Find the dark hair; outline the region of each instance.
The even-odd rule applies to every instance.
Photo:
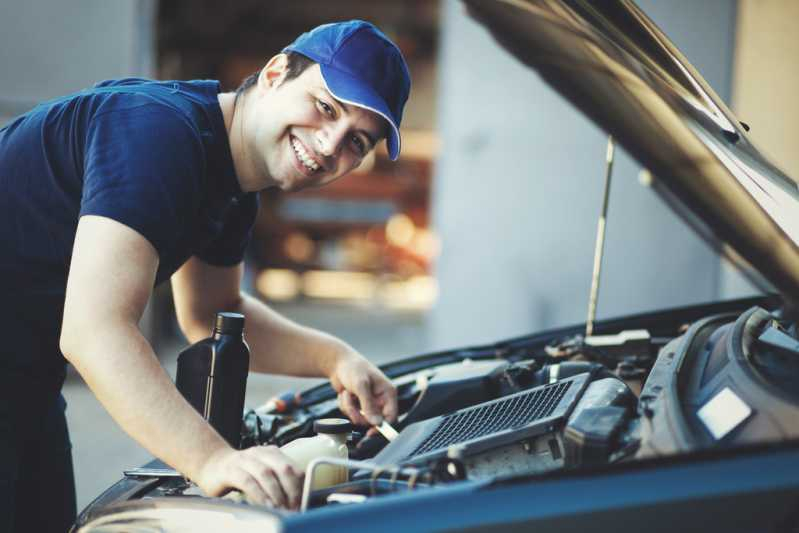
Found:
[[[316,62],[304,55],[294,52],[284,52],[287,57],[287,70],[284,81],[289,81],[301,75],[304,71]],[[256,84],[261,71],[261,68],[245,78],[237,89],[235,93],[236,100],[250,88]]]

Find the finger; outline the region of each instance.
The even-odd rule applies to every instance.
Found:
[[[280,483],[273,470],[273,461],[271,456],[264,457],[262,453],[255,457],[247,456],[243,462],[243,466],[257,482],[273,504],[277,507],[288,507],[288,499]]]
[[[364,426],[370,426],[372,425],[362,413],[356,397],[348,391],[343,391],[341,395],[341,402],[343,406],[343,409],[354,425]]]
[[[281,463],[274,466],[273,471],[277,478],[287,498],[287,507],[291,509],[297,509],[300,503],[302,491],[302,483],[303,475],[299,474],[292,464],[287,460],[283,459],[284,455],[280,452],[280,459]]]
[[[351,402],[348,397],[348,393],[345,391],[341,391],[338,395],[337,399],[339,408],[344,415],[351,419],[353,418]]]
[[[245,494],[248,501],[264,505],[272,502],[268,495],[257,481],[248,471],[243,468],[239,468],[231,475],[231,485]]]
[[[367,376],[362,376],[355,381],[352,392],[356,395],[365,417],[369,421],[369,425],[379,425],[382,421],[382,414],[375,404],[375,400],[373,396],[371,385],[371,381]]]
[[[262,472],[258,480],[261,485],[264,489],[268,496],[276,507],[285,508],[289,508],[289,503],[288,498],[281,484],[273,470],[270,469]]]
[[[359,425],[358,419],[360,415],[358,413],[358,408],[349,392],[343,390],[338,396],[338,402],[341,410],[354,424]]]
[[[361,405],[360,401],[355,394],[351,392],[346,392],[348,398],[354,412],[353,422],[359,425],[368,427],[373,425],[366,414]]]
[[[382,410],[382,414],[388,421],[392,422],[396,421],[398,413],[397,391],[395,386],[385,377],[378,382],[376,396],[381,400],[383,405]]]

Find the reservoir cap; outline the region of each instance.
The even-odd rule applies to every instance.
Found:
[[[216,316],[215,326],[214,328],[215,332],[223,334],[242,334],[243,332],[245,318],[243,314],[230,312],[219,312]]]
[[[352,424],[349,420],[341,418],[327,418],[316,420],[313,425],[313,428],[316,433],[329,434],[337,434],[346,433],[352,430]]]

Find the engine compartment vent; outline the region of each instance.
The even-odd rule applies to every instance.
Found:
[[[521,428],[537,420],[550,416],[571,387],[573,381],[564,381],[488,403],[469,408],[444,417],[442,422],[435,431],[410,453],[411,457],[446,448],[450,445],[467,441],[508,430]]]

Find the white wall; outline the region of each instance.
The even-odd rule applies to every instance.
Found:
[[[428,321],[431,347],[438,348],[493,341],[553,326],[585,321],[606,150],[606,136],[529,70],[505,53],[481,27],[466,17],[457,1],[444,0],[438,121],[444,145],[434,179],[433,220],[444,247],[436,268],[442,294]],[[624,154],[617,154],[599,306],[598,318],[710,300],[719,296],[719,260],[636,178],[640,167]],[[736,4],[734,0],[656,2],[647,0],[638,4],[661,26],[725,100],[729,96]]]
[[[0,87],[0,123],[28,109],[37,102],[81,89],[102,79],[130,76],[150,76],[153,71],[153,19],[155,12],[155,0],[69,0],[0,0]]]

